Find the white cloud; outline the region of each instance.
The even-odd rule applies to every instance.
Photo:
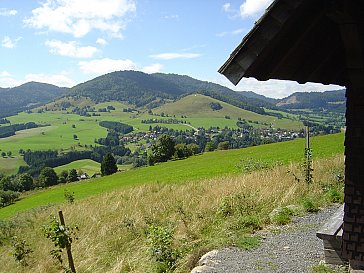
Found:
[[[237,35],[242,33],[246,30],[244,29],[240,28],[232,31],[221,32],[216,34],[217,37],[224,37],[230,35]]]
[[[4,8],[0,8],[0,16],[14,16],[18,13],[17,10],[11,10]]]
[[[2,73],[1,71],[0,82],[0,87],[6,88],[18,86],[25,83],[33,81],[44,83],[47,83],[62,87],[71,87],[75,85],[74,81],[64,74],[29,74],[25,75],[24,79],[19,80],[12,77],[8,72],[4,71]]]
[[[162,53],[160,54],[150,55],[151,58],[156,59],[164,60],[181,59],[188,59],[197,58],[201,56],[201,54],[193,53]]]
[[[264,11],[270,4],[274,0],[245,0],[245,1],[240,7],[240,15],[243,17],[249,17],[258,15]]]
[[[135,70],[137,69],[137,65],[132,61],[128,59],[123,60],[121,59],[113,59],[105,58],[103,59],[97,59],[89,61],[85,61],[79,62],[79,67],[82,72],[86,74],[100,75],[115,71],[122,70]]]
[[[168,15],[164,16],[164,19],[173,19],[178,20],[179,19],[179,15],[177,14],[171,14],[173,15]]]
[[[43,74],[27,74],[25,77],[24,83],[27,82],[34,81],[44,83],[52,84],[61,87],[71,87],[75,85],[75,82],[64,74],[55,74],[51,75]]]
[[[279,80],[275,80],[259,81],[254,78],[242,78],[238,85],[235,86],[223,76],[219,74],[219,76],[211,81],[227,87],[233,90],[238,91],[252,91],[258,94],[273,98],[282,98],[286,97],[295,92],[321,92],[326,91],[343,89],[344,87],[339,86],[335,85],[325,85],[317,83],[310,83],[300,84],[294,81]]]
[[[52,41],[47,41],[46,40],[45,45],[50,48],[51,53],[63,56],[79,58],[90,58],[94,56],[97,52],[98,51],[96,47],[88,46],[82,47],[78,47],[76,42],[74,41],[68,42],[66,43],[61,41],[55,40],[50,40]]]
[[[5,71],[1,71],[0,73],[0,77],[10,77],[11,75],[9,72]]]
[[[96,43],[103,46],[108,44],[106,40],[101,38],[98,38],[96,41]]]
[[[223,6],[223,10],[226,12],[230,12],[231,6],[231,4],[229,3],[225,3]]]
[[[17,38],[12,40],[9,36],[5,36],[1,42],[2,47],[11,49],[15,47],[16,47],[17,43],[23,38],[21,37],[17,37]]]
[[[163,65],[161,64],[151,64],[153,65],[146,66],[141,70],[145,73],[150,73],[148,74],[160,72],[163,67]]]
[[[136,10],[135,0],[55,0],[47,0],[41,4],[41,6],[33,10],[32,11],[32,16],[23,21],[29,26],[38,29],[45,29],[52,31],[72,34],[75,37],[82,37],[89,33],[91,30],[95,29],[106,32],[115,37],[122,37],[121,31],[125,28],[128,15],[133,14]]]

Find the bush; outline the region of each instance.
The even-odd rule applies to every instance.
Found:
[[[157,263],[157,272],[166,272],[171,271],[175,268],[177,259],[179,255],[177,251],[173,247],[172,242],[173,244],[173,232],[170,228],[160,226],[150,225],[148,229],[147,238],[149,246],[149,250],[152,257]]]
[[[19,198],[20,194],[19,192],[11,191],[6,191],[0,190],[0,207],[4,207],[9,205],[15,202]]]
[[[65,189],[64,194],[65,200],[69,202],[71,204],[73,204],[75,199],[74,192],[70,192],[66,190]]]
[[[1,220],[0,221],[0,246],[4,245],[4,244],[14,236],[16,226],[13,221]]]
[[[21,265],[26,266],[28,257],[33,251],[27,243],[26,240],[20,240],[15,236],[11,239],[13,240],[12,244],[14,249],[13,254],[14,257],[16,261],[20,263]]]

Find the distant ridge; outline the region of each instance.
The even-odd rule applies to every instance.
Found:
[[[54,85],[44,83],[34,82],[30,82],[21,85],[17,87],[9,88],[0,88],[0,117],[3,117],[13,115],[28,108],[32,106],[42,105],[51,101],[58,97],[62,96],[66,92],[67,88],[61,88]]]
[[[185,95],[193,93],[200,93],[232,104],[239,107],[255,112],[264,113],[263,107],[275,107],[274,105],[262,100],[254,98],[249,98],[230,89],[221,85],[205,81],[201,81],[185,75],[169,74],[158,73],[152,74],[147,74],[142,72],[132,71],[117,71],[96,78],[71,88],[68,93],[69,95],[90,97],[93,100],[98,102],[111,100],[126,101],[139,107],[147,105],[158,100],[171,99],[173,100]]]
[[[344,89],[340,90],[320,92],[296,92],[287,97],[282,99],[277,102],[276,106],[281,108],[290,109],[313,109],[317,110],[322,108],[323,109],[327,109],[331,111],[345,112],[346,107],[346,103],[345,90]]]

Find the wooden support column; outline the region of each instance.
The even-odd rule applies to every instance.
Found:
[[[345,48],[346,66],[346,71],[349,81],[347,85],[347,91],[346,95],[347,99],[346,122],[345,153],[345,199],[342,252],[344,258],[348,258],[352,272],[364,272],[364,64],[364,58],[362,24],[363,19],[355,16],[355,5],[349,1],[345,2],[345,23],[342,23],[340,27],[342,40]]]
[[[345,200],[343,234],[343,244],[342,246],[343,256],[349,260],[353,268],[364,270],[364,181],[364,95],[364,85],[362,90],[358,90],[354,87],[347,87],[347,94],[346,130],[345,145]]]

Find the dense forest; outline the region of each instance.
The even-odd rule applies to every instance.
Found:
[[[345,90],[336,90],[338,91],[315,92],[297,92],[281,100],[277,104],[277,106],[287,109],[308,109],[319,110],[326,109],[330,111],[337,112],[341,112],[341,113],[345,112],[346,107],[346,103]]]
[[[58,87],[53,85],[42,83],[31,82],[12,88],[0,88],[0,118],[9,116],[14,115],[19,112],[27,109],[33,107],[45,104],[63,95],[67,89]]]
[[[15,124],[7,126],[4,126],[0,127],[0,138],[5,138],[10,136],[15,135],[16,131],[24,130],[34,128],[36,128],[40,126],[33,122],[27,122],[29,123],[21,124]]]

